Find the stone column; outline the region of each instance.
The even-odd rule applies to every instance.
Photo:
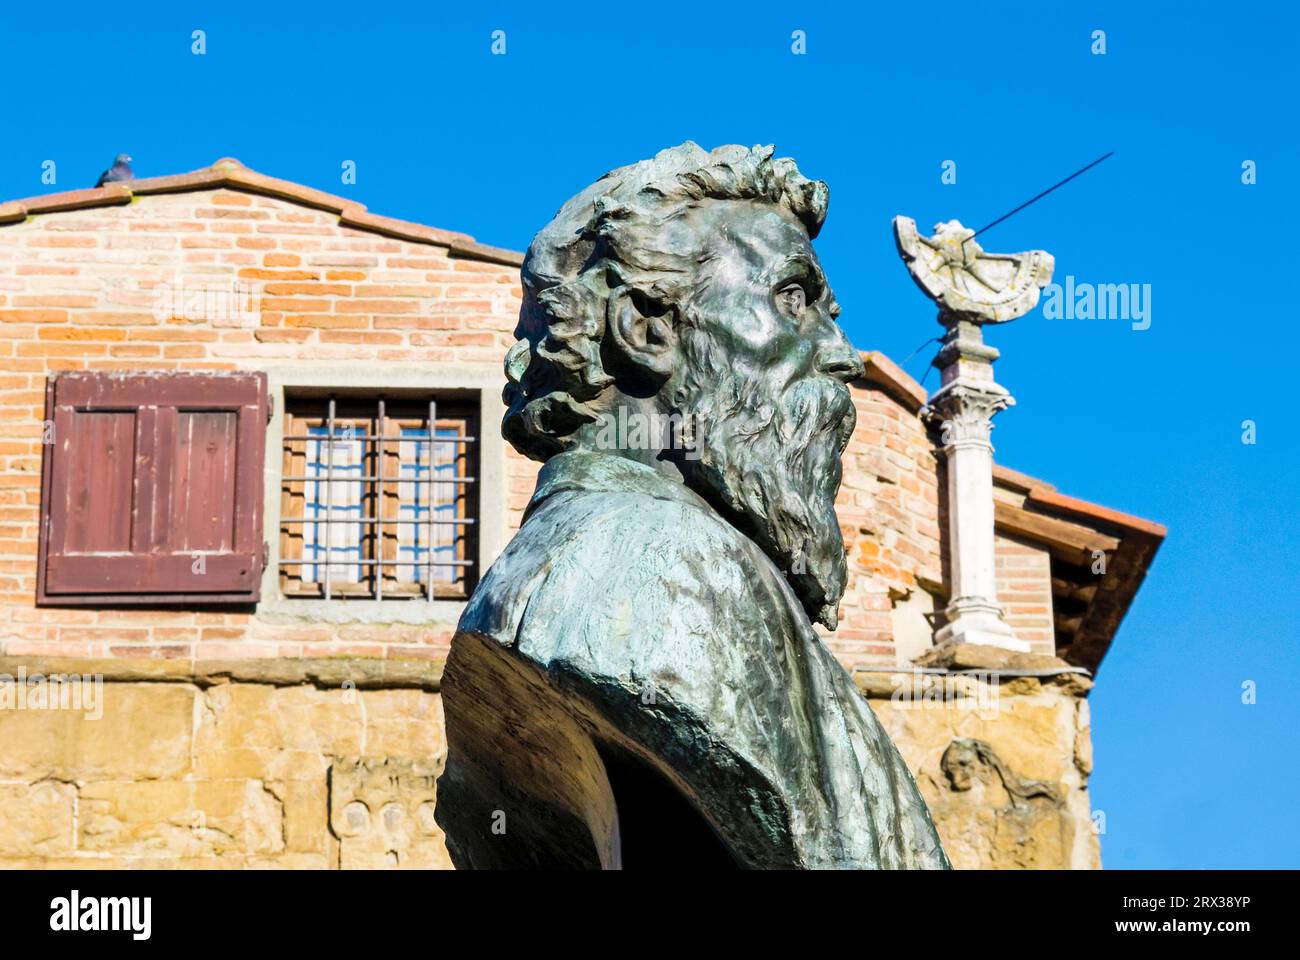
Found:
[[[948,522],[951,583],[951,601],[946,609],[947,622],[935,635],[936,644],[976,643],[1029,652],[1029,643],[1016,637],[996,599],[996,583],[991,429],[993,415],[1015,402],[1006,389],[993,380],[992,363],[999,355],[997,350],[984,344],[979,324],[957,319],[950,328],[935,364],[942,372],[941,386],[928,405],[927,416],[937,423],[947,464]]]
[[[938,224],[932,237],[921,236],[911,218],[895,217],[894,225],[897,248],[915,283],[939,309],[939,322],[948,330],[934,363],[942,372],[942,384],[928,405],[927,415],[939,424],[942,448],[947,459],[951,600],[946,610],[948,622],[935,635],[936,644],[986,644],[1028,653],[1029,643],[1016,637],[997,601],[991,432],[993,415],[1014,402],[1007,390],[994,381],[992,365],[999,352],[983,342],[982,326],[1012,321],[1037,305],[1040,289],[1050,281],[1055,261],[1044,250],[1013,254],[989,254],[974,240],[975,233],[954,220]]]

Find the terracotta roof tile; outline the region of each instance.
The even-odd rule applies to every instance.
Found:
[[[1053,485],[1023,473],[995,463],[993,469],[993,476],[996,483],[1023,493],[1027,493],[1036,488],[1051,491],[1056,489]]]
[[[906,407],[912,414],[917,412],[927,403],[928,395],[925,389],[890,358],[879,351],[859,351],[866,371],[864,377],[867,382],[883,389]]]
[[[1158,540],[1164,539],[1168,531],[1164,525],[1060,493],[1048,486],[1030,489],[1026,500],[1044,509],[1073,515],[1143,534]]]
[[[273,178],[249,169],[234,158],[223,158],[209,167],[187,173],[108,184],[102,187],[56,193],[0,203],[0,226],[23,221],[31,215],[130,203],[137,196],[228,188],[277,198],[337,214],[341,225],[414,242],[446,247],[457,256],[514,266],[522,265],[523,253],[479,244],[469,235],[371,213],[360,203],[289,181]]]

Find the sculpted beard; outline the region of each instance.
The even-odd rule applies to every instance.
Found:
[[[708,334],[695,330],[686,333],[687,374],[674,396],[685,423],[696,423],[696,459],[684,460],[688,483],[760,546],[787,578],[811,618],[835,630],[838,606],[847,582],[846,551],[833,504],[841,480],[841,455],[855,426],[856,412],[847,388],[830,378],[816,374],[780,385],[772,384],[758,372],[738,370],[724,358]]]

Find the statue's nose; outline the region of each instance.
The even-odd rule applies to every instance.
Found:
[[[818,371],[847,383],[865,376],[865,367],[858,352],[848,340],[841,329],[832,321],[817,354],[816,363]]]

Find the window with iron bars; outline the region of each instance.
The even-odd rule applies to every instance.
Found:
[[[441,396],[356,398],[329,397],[288,399],[285,416],[281,501],[279,577],[282,593],[289,598],[398,601],[466,598],[477,578],[478,440],[477,406],[471,399]]]

